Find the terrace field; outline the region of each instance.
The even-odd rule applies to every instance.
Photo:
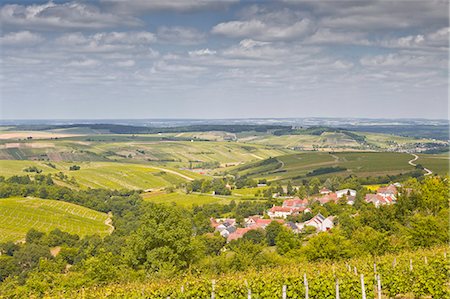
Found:
[[[105,236],[111,232],[111,227],[104,223],[108,218],[107,214],[99,212],[80,206],[62,201],[34,198],[26,198],[14,197],[0,199],[0,242],[11,241],[19,241],[24,239],[26,234],[29,229],[33,228],[42,232],[48,232],[57,228],[68,233],[77,234],[81,236],[97,234],[101,236]]]
[[[270,147],[271,146],[230,142],[172,140],[166,138],[176,138],[170,136],[148,135],[131,136],[125,135],[95,135],[93,136],[81,136],[55,140],[3,141],[0,145],[0,159],[19,160],[80,161],[127,161],[149,162],[176,167],[187,167],[204,168],[209,163],[214,163],[223,166],[239,164],[254,160],[260,160],[270,157],[291,153],[290,149]]]
[[[39,161],[0,160],[0,176],[9,177],[13,175],[24,175],[28,174],[33,175],[34,173],[23,172],[26,167],[34,166],[41,170],[43,174],[55,174],[61,172],[70,178],[59,183],[68,184],[72,177],[74,177],[80,188],[96,188],[119,189],[144,189],[163,188],[185,182],[202,176],[193,172],[139,164],[111,162],[78,162],[75,164],[80,166],[80,170],[70,172],[69,167],[75,163],[61,162],[53,162],[51,163],[55,168],[51,167],[49,162]]]
[[[170,204],[175,203],[178,205],[186,207],[190,207],[193,205],[200,205],[214,203],[225,204],[229,204],[232,200],[239,201],[240,198],[235,196],[221,196],[215,195],[194,193],[188,194],[181,192],[173,192],[171,193],[159,192],[144,193],[143,196],[144,200],[155,203],[161,203]]]
[[[281,156],[266,162],[259,162],[252,164],[235,167],[232,172],[234,172],[256,178],[266,178],[272,180],[276,180],[297,179],[305,176],[312,171],[317,169],[333,167],[341,167],[347,169],[336,172],[331,175],[346,175],[354,174],[358,176],[376,176],[398,174],[413,171],[415,168],[407,163],[413,158],[410,154],[402,153],[372,152],[344,152],[336,153],[314,152],[301,153]],[[434,162],[438,164],[441,162]]]
[[[441,175],[449,175],[450,169],[450,158],[447,152],[446,154],[419,154],[419,159],[414,163],[420,164],[426,168],[430,169],[433,173]]]

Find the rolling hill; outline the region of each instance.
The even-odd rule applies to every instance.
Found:
[[[81,236],[96,234],[104,236],[110,233],[112,228],[104,223],[108,218],[107,214],[99,212],[77,205],[61,201],[35,198],[26,198],[14,197],[0,199],[0,242],[11,241],[19,241],[24,239],[29,229],[33,228],[42,232],[48,232],[57,228],[68,233],[77,234]]]

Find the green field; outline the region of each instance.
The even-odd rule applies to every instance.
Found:
[[[32,175],[35,173],[27,173],[22,170],[30,166],[35,166],[42,170],[42,174],[55,173],[62,172],[68,176],[74,178],[81,188],[88,188],[129,189],[141,189],[162,188],[185,182],[191,179],[203,177],[201,175],[188,171],[138,164],[111,162],[76,162],[82,169],[75,171],[70,171],[69,167],[75,163],[59,162],[52,162],[57,168],[49,167],[48,162],[38,161],[32,161],[0,160],[0,175],[7,177],[14,175],[24,175],[28,174]]]
[[[60,201],[34,198],[23,198],[15,197],[0,199],[0,242],[11,241],[19,241],[24,239],[26,234],[29,229],[33,228],[42,232],[48,232],[57,228],[68,233],[77,234],[81,236],[96,234],[104,236],[110,232],[111,228],[104,223],[108,218],[107,214],[98,212],[90,209],[73,204]]]
[[[418,154],[419,158],[415,163],[423,165],[424,167],[429,169],[434,173],[441,175],[449,175],[450,165],[450,158],[448,154]]]
[[[93,136],[82,136],[67,138],[61,138],[57,140],[36,140],[15,142],[3,140],[0,144],[0,160],[48,160],[57,162],[64,161],[109,161],[146,163],[150,162],[155,164],[176,167],[198,166],[206,162],[217,162],[222,166],[232,165],[290,153],[290,149],[279,148],[263,145],[232,142],[198,141],[166,141],[157,135],[140,135],[135,137],[124,135],[97,135]]]
[[[272,163],[264,165],[253,164],[256,167],[240,166],[233,169],[241,175],[246,175],[256,178],[266,178],[272,180],[278,180],[293,179],[303,177],[308,173],[316,169],[327,167],[344,167],[348,170],[333,173],[330,175],[343,175],[347,176],[353,174],[360,176],[374,176],[398,174],[414,170],[414,167],[407,163],[413,158],[410,154],[402,153],[372,152],[344,152],[336,153],[314,152],[306,152],[304,153],[294,154],[277,157],[276,161]]]
[[[233,200],[238,201],[239,198],[234,196],[218,196],[203,194],[194,193],[192,194],[187,194],[180,192],[167,193],[159,192],[153,193],[147,193],[143,195],[144,200],[155,203],[164,203],[168,204],[175,203],[181,206],[189,207],[193,205],[200,205],[212,203],[228,204]]]

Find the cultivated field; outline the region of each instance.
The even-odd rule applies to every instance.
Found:
[[[174,169],[149,166],[149,165],[125,163],[111,162],[78,162],[74,163],[60,162],[51,162],[56,168],[52,168],[48,162],[40,161],[30,161],[0,160],[0,176],[9,177],[13,175],[24,175],[28,174],[32,175],[35,173],[27,173],[22,170],[28,167],[35,166],[42,171],[41,175],[50,173],[55,174],[61,172],[70,178],[60,183],[66,184],[73,177],[79,185],[74,187],[87,188],[128,189],[142,189],[163,188],[185,182],[202,176],[192,172]],[[70,171],[69,167],[74,164],[79,165],[81,170],[74,171]]]
[[[163,192],[152,192],[143,194],[143,199],[150,202],[159,203],[164,203],[168,204],[175,203],[181,206],[190,207],[193,205],[200,205],[213,203],[228,204],[233,200],[238,201],[240,197],[232,196],[217,196],[197,193],[187,194],[180,192],[167,193]]]
[[[432,172],[437,174],[444,175],[449,175],[450,169],[450,158],[448,153],[444,153],[446,154],[419,154],[419,159],[414,163],[420,164],[426,168],[430,169]]]
[[[19,241],[24,239],[26,234],[29,229],[33,228],[42,232],[48,232],[57,228],[63,231],[75,234],[82,236],[96,234],[104,236],[110,233],[111,228],[104,223],[108,218],[107,214],[98,212],[90,209],[73,204],[61,201],[33,198],[23,198],[15,197],[0,199],[0,242],[11,241]]]
[[[414,170],[414,168],[407,162],[413,157],[409,154],[403,153],[371,152],[346,152],[336,153],[314,152],[307,152],[305,153],[293,154],[278,157],[271,162],[263,165],[257,164],[253,167],[244,166],[234,168],[241,175],[246,175],[256,178],[266,178],[272,180],[277,180],[294,179],[302,177],[313,170],[328,167],[343,167],[347,169],[339,172],[332,173],[331,175],[346,175],[354,174],[358,176],[374,176],[398,174]]]

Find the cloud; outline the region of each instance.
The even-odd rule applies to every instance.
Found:
[[[243,21],[233,21],[221,23],[214,26],[211,31],[213,33],[223,35],[234,38],[250,38],[263,41],[288,40],[303,36],[308,33],[311,27],[311,21],[308,19],[302,19],[292,24],[286,25],[269,24],[261,20],[255,20]]]
[[[215,55],[217,52],[208,48],[204,49],[201,49],[193,51],[189,51],[188,54],[193,57],[198,56],[208,56]]]
[[[184,27],[179,26],[171,27],[162,26],[157,29],[157,37],[159,42],[164,43],[184,45],[192,45],[201,43],[205,41],[205,34],[201,32],[194,28]]]
[[[156,41],[156,37],[153,33],[145,31],[131,31],[129,32],[99,32],[94,34],[86,35],[80,32],[64,34],[55,39],[55,44],[65,47],[65,51],[75,52],[98,53],[104,53],[109,52],[109,53],[125,51],[136,52],[148,51],[152,52],[153,50],[145,46]]]
[[[212,1],[204,0],[173,0],[169,1],[165,0],[154,0],[150,1],[146,0],[101,0],[100,2],[107,5],[111,5],[117,12],[138,14],[150,11],[166,11],[187,12],[211,9],[223,9],[234,3],[238,2],[238,0],[216,0]]]
[[[0,15],[3,25],[10,25],[18,27],[38,29],[96,29],[114,27],[121,25],[135,26],[142,23],[135,18],[119,16],[114,14],[103,12],[97,7],[92,5],[76,2],[71,2],[59,4],[49,2],[45,4],[25,5],[11,4],[4,5],[0,10]]]
[[[4,35],[0,37],[0,44],[3,45],[25,46],[28,46],[36,44],[41,42],[45,40],[44,39],[40,34],[33,33],[29,31],[20,31],[18,32],[12,32]]]
[[[426,26],[443,26],[448,23],[448,13],[449,5],[448,1],[444,0],[412,1],[394,1],[374,0],[372,1],[337,1],[333,2],[313,1],[299,1],[290,4],[306,5],[312,10],[313,14],[322,16],[321,18],[320,25],[330,28],[348,29],[353,30],[356,28],[370,32],[388,29],[395,29],[418,28]]]
[[[101,64],[100,61],[92,59],[85,59],[83,60],[78,60],[72,61],[67,64],[66,65],[70,67],[92,67],[97,66]]]
[[[118,66],[121,67],[131,67],[136,65],[135,61],[130,59],[131,60],[119,61],[114,64]]]
[[[366,37],[364,33],[358,32],[347,32],[349,31],[341,32],[332,30],[328,28],[320,28],[312,35],[306,38],[305,41],[306,43],[315,44],[336,44],[359,45],[369,45],[370,43]]]
[[[447,51],[449,43],[450,27],[445,27],[435,31],[423,34],[411,35],[400,37],[393,39],[387,39],[379,41],[379,45],[390,48],[440,48]]]
[[[381,55],[365,56],[360,59],[360,64],[367,67],[390,68],[396,68],[400,69],[405,70],[405,68],[425,68],[437,70],[446,68],[448,63],[446,55],[442,56],[431,55],[409,54],[403,53],[392,53]]]

